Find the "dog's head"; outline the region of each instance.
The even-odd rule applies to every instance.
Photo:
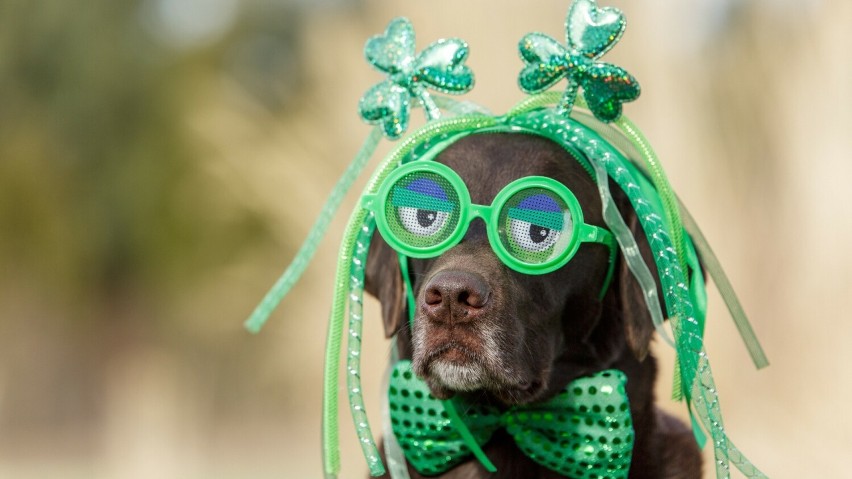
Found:
[[[396,253],[376,234],[371,245],[366,274],[366,290],[380,300],[386,333],[390,336],[399,332],[409,344],[415,373],[426,381],[435,397],[445,398],[457,393],[480,393],[506,405],[525,403],[548,396],[578,376],[609,367],[627,353],[641,359],[647,354],[653,329],[640,288],[619,257],[614,280],[601,301],[599,295],[609,266],[609,249],[600,243],[584,243],[566,266],[545,275],[527,275],[516,272],[501,262],[490,246],[483,221],[474,219],[461,242],[438,257],[424,260],[409,259],[409,273],[415,296],[414,322],[410,331],[404,288]],[[554,178],[569,188],[581,203],[586,223],[605,227],[597,186],[586,171],[564,148],[542,137],[516,133],[486,133],[467,136],[446,148],[436,159],[452,168],[464,181],[475,204],[490,204],[498,192],[511,181],[533,175]],[[634,230],[637,223],[619,190],[613,187],[613,194]]]

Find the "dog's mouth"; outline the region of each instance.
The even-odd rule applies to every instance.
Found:
[[[428,353],[423,361],[422,371],[423,375],[441,388],[450,391],[473,391],[482,388],[486,383],[487,374],[481,357],[471,349],[457,342],[450,342]]]
[[[544,391],[544,380],[532,379],[508,368],[493,364],[495,358],[489,357],[458,341],[450,341],[420,357],[415,354],[414,371],[426,382],[434,396],[439,399],[447,399],[457,394],[474,394],[491,398],[496,402],[508,405],[522,404],[533,401]]]
[[[458,362],[476,361],[478,355],[470,348],[457,341],[453,341],[445,344],[439,348],[437,348],[427,355],[427,360],[442,360]]]

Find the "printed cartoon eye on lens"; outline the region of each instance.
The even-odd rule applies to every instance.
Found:
[[[448,217],[447,212],[409,207],[399,207],[397,211],[401,223],[406,230],[418,236],[430,236],[436,233],[445,223]]]
[[[561,198],[553,192],[539,188],[532,188],[518,191],[508,199],[500,215],[500,232],[501,240],[509,253],[517,259],[525,263],[538,264],[548,261],[562,253],[568,245],[572,231],[572,220],[569,208]]]
[[[452,230],[451,226],[458,220],[458,195],[446,179],[434,173],[421,171],[404,176],[391,187],[386,205],[389,224],[393,233],[414,246],[424,247],[437,244],[444,240]]]

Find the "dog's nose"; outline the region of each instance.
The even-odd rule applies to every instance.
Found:
[[[490,289],[485,279],[476,273],[461,271],[442,271],[433,276],[425,286],[424,291],[422,309],[430,319],[441,322],[474,320],[485,308],[488,302],[490,294]]]

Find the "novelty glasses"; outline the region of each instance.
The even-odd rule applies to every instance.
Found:
[[[525,274],[545,274],[564,266],[585,242],[601,243],[610,248],[610,263],[616,250],[614,236],[605,229],[584,223],[580,204],[572,192],[559,182],[547,177],[531,176],[512,181],[498,193],[490,206],[472,204],[469,192],[461,178],[450,167],[431,161],[417,161],[398,168],[383,182],[375,195],[365,195],[362,205],[375,214],[377,228],[386,242],[400,254],[416,258],[428,258],[438,256],[460,242],[473,218],[481,218],[486,224],[487,235],[493,251],[508,267]]]

